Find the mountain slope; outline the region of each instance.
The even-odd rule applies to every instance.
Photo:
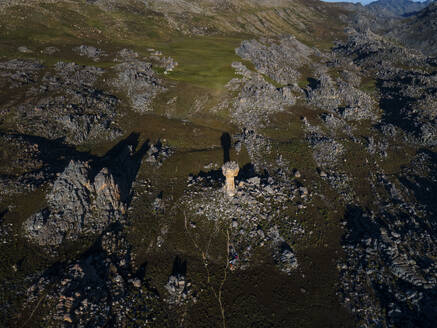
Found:
[[[418,49],[424,52],[426,55],[437,56],[437,3],[433,3],[424,9],[410,17],[389,33],[389,36],[394,37],[407,46]]]
[[[428,0],[424,2],[418,2],[410,0],[378,0],[367,5],[366,8],[374,14],[378,16],[394,17],[397,16],[405,16],[419,11],[426,7],[435,0]]]

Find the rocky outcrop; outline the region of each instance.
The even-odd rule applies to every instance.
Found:
[[[414,67],[427,66],[427,59],[420,52],[410,50],[392,42],[382,36],[375,33],[369,30],[362,32],[358,32],[352,28],[348,30],[349,37],[347,41],[337,45],[333,50],[338,54],[351,59],[353,63],[368,70],[375,72],[377,76],[382,76],[390,72],[396,72],[396,68],[400,65]],[[396,62],[393,62],[393,58],[396,58]]]
[[[320,126],[315,126],[310,124],[304,116],[303,122],[307,141],[311,148],[313,153],[313,158],[319,169],[320,177],[328,182],[334,190],[346,200],[350,202],[355,197],[355,193],[350,184],[351,179],[342,167],[346,150],[343,144],[336,139],[335,134],[331,136],[324,132]]]
[[[81,56],[85,56],[97,62],[99,61],[101,56],[107,56],[103,50],[95,47],[93,46],[86,45],[82,45],[73,49],[76,52]]]
[[[0,114],[13,116],[13,123],[18,131],[24,134],[37,135],[51,139],[64,138],[71,144],[80,144],[100,140],[111,140],[120,135],[121,131],[114,122],[117,116],[117,98],[95,87],[96,83],[101,77],[105,70],[96,67],[88,66],[82,66],[72,63],[57,62],[53,70],[49,70],[43,74],[42,66],[38,62],[14,60],[0,63],[0,87],[12,89],[25,87],[25,99],[6,96]]]
[[[244,145],[256,169],[260,170],[268,165],[265,159],[265,154],[270,154],[272,150],[272,146],[270,140],[262,135],[253,130],[243,128],[241,133],[234,136],[235,143],[235,147],[237,151],[241,151],[241,147]]]
[[[284,107],[295,104],[296,99],[291,92],[292,88],[288,86],[277,88],[265,80],[261,74],[248,70],[242,63],[233,63],[233,67],[236,69],[237,73],[243,77],[240,79],[234,79],[228,83],[227,88],[232,91],[241,90],[233,103],[234,110],[231,114],[234,121],[242,127],[255,131],[269,121],[269,115],[284,110]]]
[[[433,219],[437,209],[432,197],[437,185],[437,161],[434,153],[420,150],[410,164],[406,165],[397,177],[389,177],[379,170],[371,174],[372,187],[375,192],[375,203],[372,210],[366,210],[358,206],[349,205],[344,219],[345,233],[343,244],[346,257],[338,266],[340,273],[340,285],[339,294],[346,306],[366,325],[387,327],[410,326],[433,327],[433,317],[428,310],[436,306],[435,298],[437,282],[436,278],[437,266],[431,258],[436,254],[437,246],[435,240],[436,226]],[[385,187],[377,189],[376,185]]]
[[[26,305],[35,304],[42,294],[49,304],[53,304],[43,318],[45,326],[68,327],[74,326],[91,327],[102,327],[108,325],[115,327],[122,327],[140,320],[150,323],[156,320],[156,315],[150,305],[157,301],[158,297],[153,291],[148,289],[144,281],[144,268],[137,268],[130,247],[122,230],[114,229],[106,233],[97,241],[93,251],[89,252],[78,259],[52,268],[44,272],[26,292],[27,296]],[[132,318],[132,313],[136,314]]]
[[[191,282],[186,281],[185,275],[171,275],[169,278],[168,283],[164,286],[170,296],[165,300],[171,305],[182,305],[190,301],[192,297],[193,292],[191,286]]]
[[[186,214],[193,221],[200,220],[204,218],[230,227],[230,242],[233,246],[232,254],[239,254],[229,259],[233,270],[248,268],[253,251],[259,246],[270,245],[272,249],[272,255],[279,268],[283,271],[289,273],[297,267],[297,261],[291,247],[286,248],[287,242],[278,232],[277,222],[287,222],[288,231],[295,239],[300,237],[306,232],[297,221],[282,214],[280,209],[284,209],[293,204],[297,203],[302,206],[312,198],[306,187],[298,187],[296,182],[288,180],[285,174],[272,177],[259,177],[249,168],[245,167],[240,170],[241,178],[237,183],[236,193],[231,199],[222,192],[223,179],[217,178],[214,173],[188,178],[188,187],[182,200],[182,206],[190,210]],[[216,172],[220,178],[221,172]]]
[[[136,174],[143,155],[144,150],[134,153],[131,146],[123,146],[115,156],[95,162],[72,161],[56,179],[51,190],[47,196],[47,207],[27,219],[23,225],[26,237],[31,241],[41,246],[49,248],[55,248],[59,246],[65,241],[75,241],[82,237],[99,235],[112,224],[119,222],[124,222],[124,217],[131,195],[131,186]]]
[[[297,39],[292,36],[282,37],[278,44],[270,40],[264,40],[268,45],[263,44],[256,40],[247,41],[243,41],[240,47],[236,49],[236,52],[242,59],[251,61],[259,73],[266,75],[281,85],[296,85],[300,75],[297,69],[310,62],[309,57],[314,54],[314,50],[301,43]]]
[[[366,33],[351,32],[350,39],[346,43],[338,45],[334,52],[342,56],[349,56],[353,58],[355,64],[362,69],[375,71],[377,79],[375,88],[379,95],[379,106],[382,111],[382,123],[380,127],[382,131],[390,131],[385,126],[396,127],[402,131],[405,139],[408,143],[432,146],[436,144],[436,118],[434,108],[436,89],[436,72],[429,73],[432,67],[426,57],[419,53],[399,46],[367,30]],[[417,67],[424,67],[418,70]]]
[[[355,87],[354,84],[358,84],[354,81],[344,81],[340,78],[335,81],[325,72],[322,70],[315,74],[314,78],[311,78],[309,85],[306,89],[307,100],[311,104],[321,109],[330,111],[338,114],[347,120],[361,120],[366,119],[373,120],[377,117],[374,111],[375,103],[369,95]],[[354,73],[348,72],[351,76]]]
[[[271,245],[273,249],[273,258],[275,262],[278,266],[280,270],[290,275],[298,266],[298,262],[295,253],[288,243],[281,237],[276,225],[269,230],[268,234],[272,241]]]
[[[47,196],[48,206],[28,219],[24,224],[25,233],[30,240],[41,246],[59,246],[65,240],[75,240],[84,235],[101,233],[112,223],[121,220],[126,209],[125,204],[121,199],[120,188],[107,168],[102,168],[92,180],[90,163],[71,161],[65,170],[55,181],[52,190]]]
[[[0,62],[0,85],[1,89],[11,89],[18,88],[23,86],[28,85],[37,81],[40,72],[44,67],[42,64],[36,61],[30,60],[13,59],[5,62]]]
[[[380,80],[379,85],[382,95],[380,105],[384,111],[383,124],[391,124],[401,129],[406,135],[406,140],[409,142],[432,146],[437,144],[437,113],[434,106],[437,101],[437,89],[436,84],[437,78],[437,74],[430,74],[423,72],[402,70],[397,75]]]
[[[147,150],[146,155],[145,161],[150,164],[155,166],[158,167],[162,166],[163,162],[167,159],[172,155],[174,151],[169,147],[164,144],[159,140],[154,144],[150,145],[150,148]]]
[[[157,95],[166,90],[161,81],[157,76],[153,69],[151,63],[142,61],[138,59],[134,55],[126,56],[126,51],[120,53],[120,56],[124,62],[115,66],[114,68],[118,74],[116,78],[112,80],[112,86],[126,93],[132,107],[135,111],[142,112],[152,111],[151,105],[153,100]]]

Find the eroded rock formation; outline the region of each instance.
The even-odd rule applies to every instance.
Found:
[[[222,172],[223,174],[226,178],[225,190],[228,196],[234,196],[236,192],[235,183],[234,178],[238,175],[239,171],[239,168],[238,163],[231,161],[233,162],[228,162],[223,165],[222,168]]]
[[[29,239],[41,246],[58,246],[65,240],[74,240],[81,235],[101,232],[111,223],[120,220],[125,210],[125,205],[121,200],[119,185],[115,182],[114,177],[108,168],[102,168],[94,178],[90,178],[91,168],[88,162],[71,161],[62,174],[55,180],[52,191],[47,196],[48,206],[25,221],[24,228]]]

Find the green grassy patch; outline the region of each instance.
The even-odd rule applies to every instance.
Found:
[[[374,79],[370,78],[366,78],[362,80],[362,81],[359,88],[363,91],[370,94],[374,94],[376,91],[376,82]]]

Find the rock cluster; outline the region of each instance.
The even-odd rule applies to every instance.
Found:
[[[53,55],[58,52],[60,51],[60,49],[56,47],[52,46],[48,46],[50,47],[46,47],[43,51],[44,54],[49,55]]]
[[[18,51],[22,53],[27,54],[33,53],[33,51],[27,47],[25,46],[19,46],[17,49]]]
[[[80,56],[85,56],[92,59],[97,62],[99,61],[101,56],[107,56],[102,49],[97,48],[93,46],[86,45],[82,45],[73,49],[75,52],[79,53]]]
[[[350,82],[346,82],[339,78],[335,81],[325,72],[322,70],[317,73],[314,78],[312,78],[306,90],[307,99],[309,103],[324,110],[327,110],[338,114],[347,120],[358,120],[369,119],[371,120],[376,118],[374,111],[374,101],[369,95],[353,86]]]
[[[437,112],[436,108],[437,100],[437,73],[432,74],[416,71],[401,71],[394,75],[381,80],[381,84],[380,88],[382,97],[381,102],[381,107],[384,111],[383,122],[384,125],[389,124],[396,126],[402,130],[406,136],[407,141],[414,144],[421,144],[427,146],[433,146],[437,145]]]
[[[232,64],[238,74],[242,75],[242,79],[234,79],[228,83],[229,90],[240,90],[239,94],[236,98],[233,104],[234,109],[232,113],[233,121],[243,128],[255,131],[263,126],[268,120],[270,115],[276,112],[281,111],[287,106],[295,104],[295,98],[291,92],[292,88],[288,86],[277,88],[270,83],[266,81],[264,77],[259,73],[248,70],[242,63],[237,62]]]
[[[150,58],[151,59],[164,69],[164,74],[168,74],[174,70],[178,65],[178,64],[173,58],[168,56],[168,57],[163,56],[162,52],[158,51],[153,50],[155,49],[150,49],[150,51],[152,51]]]
[[[296,221],[284,215],[283,211],[290,205],[308,201],[312,197],[305,187],[298,187],[290,181],[286,182],[279,178],[253,176],[236,182],[238,186],[234,197],[230,201],[221,190],[223,180],[208,176],[189,177],[188,188],[182,202],[185,207],[191,210],[187,213],[194,222],[199,217],[227,224],[230,228],[231,241],[234,246],[235,253],[238,254],[238,263],[233,263],[233,268],[245,268],[249,265],[251,254],[255,248],[267,244],[272,248],[272,254],[281,270],[288,272],[297,267],[297,262],[291,247],[282,247],[288,243],[279,234],[278,225],[286,222],[288,233],[298,238],[304,234],[304,230]]]
[[[38,144],[30,142],[18,136],[0,134],[0,201],[8,196],[25,191],[30,191],[42,184],[48,179],[47,169],[44,168],[40,149]]]
[[[378,78],[376,85],[380,98],[379,103],[380,107],[383,112],[381,127],[382,131],[386,125],[393,126],[401,130],[404,134],[406,142],[431,146],[435,145],[437,141],[437,125],[435,108],[436,98],[436,84],[437,76],[435,72],[431,73],[416,67],[432,70],[432,68],[427,57],[419,53],[392,43],[381,37],[369,31],[360,34],[352,30],[348,41],[340,45],[333,51],[342,56],[349,56],[353,58],[356,65],[363,70],[375,71]],[[393,64],[393,58],[396,58],[397,62]]]
[[[41,71],[45,67],[37,61],[29,60],[14,59],[4,62],[0,62],[0,85],[1,89],[12,89],[21,87],[36,82]]]
[[[340,276],[339,295],[363,327],[432,326],[432,308],[436,306],[435,297],[436,284],[435,243],[435,225],[432,219],[436,212],[435,200],[431,200],[436,184],[436,160],[434,152],[419,151],[417,147],[435,146],[436,132],[436,81],[434,61],[418,52],[402,47],[368,30],[351,32],[347,41],[338,43],[330,52],[322,53],[312,50],[314,61],[305,62],[312,74],[303,93],[294,88],[290,89],[297,98],[305,101],[319,116],[315,119],[302,118],[306,139],[310,147],[320,178],[328,183],[348,207],[344,221],[345,233],[343,244],[345,258],[339,265]],[[267,40],[244,42],[237,53],[254,64],[256,69],[277,82],[286,81],[285,76],[294,77],[289,69],[297,69],[299,64],[290,59],[291,66],[283,69],[269,64],[270,56],[275,64],[288,56],[279,45],[267,45]],[[256,120],[253,128],[244,118],[245,108],[237,104],[233,113],[236,122],[245,129],[236,138],[238,146],[245,145],[256,167],[262,167],[262,155],[270,141],[259,133],[260,122],[268,122],[269,110],[258,110],[264,117],[252,110],[246,111]],[[270,238],[274,261],[286,272],[292,272],[296,257],[286,241],[274,237],[274,226],[269,229],[260,229],[248,235],[253,239],[264,234]],[[399,176],[388,177],[378,163],[378,159],[387,159],[391,151],[399,151],[403,146],[394,148],[398,143],[416,148],[418,153],[413,161],[402,169]],[[373,195],[363,195],[356,187],[357,178],[349,165],[349,150],[355,147],[368,151],[364,164],[369,176],[361,182],[369,181]],[[224,209],[216,215],[217,205],[209,198],[198,212],[209,217],[229,217],[232,221],[231,228],[236,229],[245,224]],[[249,252],[240,245],[244,243],[233,234],[233,250],[238,256],[239,261],[232,260],[234,266],[241,265]],[[251,91],[254,74],[243,65],[233,65]],[[239,97],[243,94],[244,84],[229,83],[230,90],[240,91]],[[372,198],[372,203],[363,208],[361,196]],[[260,93],[255,93],[255,99],[267,99]],[[363,124],[373,125],[363,133]],[[255,109],[258,102],[252,102],[250,107]],[[242,197],[246,190],[240,188]]]
[[[334,51],[346,58],[352,59],[353,63],[360,67],[364,67],[368,70],[375,72],[377,76],[382,76],[388,72],[393,71],[401,65],[416,67],[427,66],[427,58],[417,51],[413,51],[390,41],[387,39],[369,30],[361,31],[357,31],[353,29],[348,29],[349,37],[347,41],[338,44]],[[396,66],[393,65],[393,57],[397,60]]]
[[[117,77],[112,80],[112,86],[125,92],[134,110],[140,112],[146,112],[151,110],[152,101],[157,95],[166,90],[161,81],[157,76],[153,69],[151,63],[139,60],[132,52],[128,57],[126,51],[122,51],[120,55],[124,62],[116,65],[114,68],[117,73]]]
[[[269,234],[272,241],[271,247],[273,248],[273,258],[275,262],[278,266],[280,270],[290,275],[298,266],[298,262],[295,254],[293,250],[289,244],[281,237],[279,232],[277,226],[275,226],[269,230]],[[303,230],[300,232],[303,233]]]
[[[180,274],[176,275],[170,275],[168,282],[165,286],[165,288],[170,296],[166,300],[167,303],[171,305],[182,305],[187,302],[191,300],[193,292],[192,293],[191,283],[186,280],[185,276]]]
[[[150,148],[147,150],[146,155],[145,161],[158,167],[162,166],[163,162],[167,159],[173,154],[173,150],[158,140],[159,141],[154,144],[150,145]]]
[[[319,169],[320,177],[328,182],[334,190],[336,190],[342,197],[348,201],[351,201],[356,194],[350,184],[351,183],[351,179],[342,167],[346,150],[342,143],[339,142],[335,136],[331,136],[319,126],[315,126],[310,124],[304,116],[303,121],[307,141],[311,148],[313,153],[313,158]],[[344,121],[337,119],[343,122],[337,124],[345,125]]]
[[[158,296],[154,292],[150,291],[142,280],[144,273],[141,268],[137,269],[134,264],[131,251],[123,232],[117,228],[103,234],[96,244],[95,250],[84,255],[79,259],[44,272],[27,291],[27,304],[35,304],[44,294],[47,303],[56,305],[49,308],[49,312],[43,319],[46,325],[60,327],[104,327],[108,325],[115,327],[123,327],[134,324],[149,324],[157,318],[149,305],[157,300]]]
[[[425,260],[436,253],[436,245],[433,239],[435,231],[432,223],[426,227],[429,222],[425,216],[419,215],[416,209],[409,204],[402,201],[402,206],[385,205],[381,203],[378,212],[365,212],[357,207],[350,208],[345,219],[346,233],[344,247],[347,257],[345,261],[339,264],[340,276],[340,294],[345,304],[361,319],[369,326],[380,325],[391,327],[402,325],[431,327],[433,323],[433,318],[429,310],[437,305],[435,301],[435,291],[437,284],[436,276],[437,268],[435,262]]]
[[[264,167],[269,166],[265,158],[265,154],[270,154],[272,150],[272,145],[268,138],[257,132],[244,128],[241,133],[233,136],[233,138],[235,141],[235,147],[237,151],[241,151],[241,147],[244,145],[250,157],[255,169],[260,170]]]
[[[313,130],[307,134],[307,139],[309,143],[313,150],[313,157],[318,166],[326,168],[335,166],[342,158],[345,152],[344,146],[333,138],[325,135],[321,132],[318,133]]]
[[[296,85],[300,75],[297,69],[302,66],[310,62],[309,57],[314,53],[314,49],[308,47],[300,42],[292,36],[286,36],[280,39],[279,43],[276,43],[271,40],[263,40],[264,44],[256,40],[247,41],[243,41],[240,47],[236,49],[236,52],[242,59],[251,61],[255,66],[256,70],[260,73],[266,75],[281,85]]]
[[[17,130],[25,134],[43,136],[52,139],[65,137],[69,143],[78,144],[95,140],[111,140],[120,135],[122,131],[113,123],[117,116],[116,106],[118,102],[117,98],[95,87],[96,82],[100,79],[105,70],[90,66],[82,66],[72,63],[57,62],[53,70],[48,70],[43,74],[42,66],[38,62],[12,60],[12,61],[0,63],[0,85],[4,88],[26,88],[25,99],[10,97],[6,98],[7,102],[3,107],[4,114],[11,113]]]

